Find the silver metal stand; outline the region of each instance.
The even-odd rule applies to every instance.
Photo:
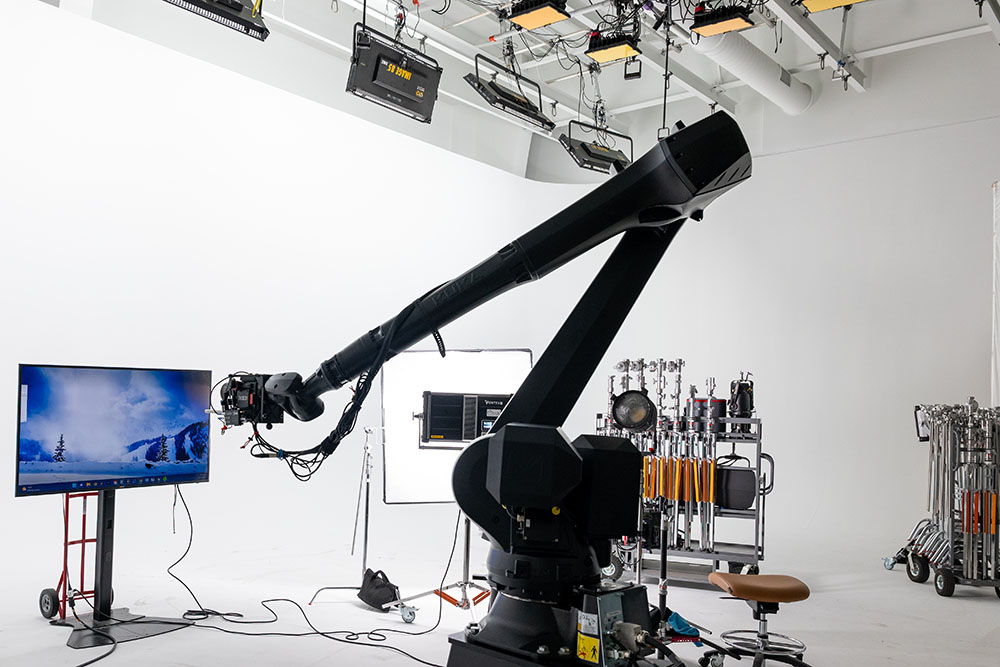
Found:
[[[436,595],[446,602],[466,611],[491,596],[491,590],[473,581],[470,572],[471,548],[471,520],[466,515],[464,522],[463,572],[461,580],[442,587],[421,593],[388,603],[383,607],[387,609],[399,606],[416,599],[430,595]],[[450,595],[445,591],[460,589],[461,596],[457,598]],[[469,589],[477,591],[470,599],[469,595]]]
[[[359,489],[352,543],[351,553],[353,557],[356,548],[357,532],[360,514],[362,494],[364,498],[364,518],[361,571],[362,581],[367,568],[369,534],[371,477],[373,460],[372,458],[370,438],[373,431],[372,427],[365,427],[366,436],[361,479]],[[313,604],[316,598],[321,592],[329,590],[350,590],[359,591],[361,588],[360,584],[356,586],[336,586],[324,587],[317,590],[309,601],[309,605]]]

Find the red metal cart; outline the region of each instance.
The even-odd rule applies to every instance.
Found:
[[[63,541],[63,560],[61,574],[56,588],[46,588],[40,593],[39,608],[43,617],[51,619],[58,614],[60,620],[65,620],[68,600],[92,598],[95,590],[84,588],[87,544],[96,544],[96,537],[87,537],[87,499],[98,495],[97,491],[64,494],[63,513],[64,522]],[[70,517],[71,499],[82,499],[82,508],[80,538],[70,540]],[[69,574],[69,547],[80,545],[80,564],[79,577],[74,588],[70,589]]]

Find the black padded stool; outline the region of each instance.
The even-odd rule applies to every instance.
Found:
[[[745,601],[753,611],[753,618],[759,622],[758,630],[741,630],[724,632],[719,636],[728,647],[727,653],[712,649],[698,660],[701,667],[722,667],[726,654],[753,657],[752,667],[761,667],[767,662],[783,663],[799,667],[810,667],[802,660],[806,647],[800,640],[768,631],[767,615],[777,613],[780,603],[790,603],[807,599],[810,593],[809,588],[801,581],[793,577],[782,575],[744,575],[715,572],[709,575],[709,581],[732,596]]]

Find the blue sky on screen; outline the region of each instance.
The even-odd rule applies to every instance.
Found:
[[[21,438],[38,441],[43,449],[51,454],[61,434],[72,445],[73,460],[117,460],[127,445],[140,440],[177,433],[190,424],[206,420],[208,374],[203,372],[43,367],[22,367],[21,384],[27,386],[27,421],[21,424]]]

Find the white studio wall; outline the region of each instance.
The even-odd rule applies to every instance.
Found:
[[[234,370],[311,372],[317,364],[436,284],[452,278],[589,189],[529,182],[32,0],[14,0],[5,8],[0,77],[0,219],[6,236],[0,248],[0,307],[6,324],[0,349],[0,405],[11,406],[1,450],[13,458],[17,362],[212,368],[217,379]],[[768,500],[768,571],[810,571],[813,590],[822,594],[836,577],[880,566],[880,557],[896,550],[920,515],[926,484],[925,451],[913,438],[912,405],[921,402],[957,402],[990,391],[992,208],[988,187],[1000,169],[1000,119],[989,119],[760,158],[752,179],[714,204],[701,224],[689,223],[679,236],[565,427],[570,436],[593,429],[593,414],[605,408],[606,376],[615,360],[632,356],[683,356],[691,384],[714,374],[723,385],[741,370],[754,370],[766,449],[777,458],[776,492]],[[305,555],[347,563],[364,435],[359,428],[309,485],[296,482],[280,462],[252,460],[240,447],[247,433],[213,434],[212,482],[185,489],[201,528],[190,563],[197,579],[223,582],[248,600],[287,591],[285,576],[307,567]],[[441,331],[449,347],[542,349],[607,254],[605,247],[532,286],[517,289]],[[0,564],[20,574],[11,586],[24,613],[31,613],[37,591],[58,573],[59,503],[55,498],[14,500],[9,492],[0,501],[4,529],[24,546],[0,555]],[[120,494],[117,557],[124,583],[157,579],[185,544],[171,533],[171,490],[154,489]],[[434,578],[454,530],[454,507],[387,507],[375,502],[371,554],[387,563],[406,558]],[[267,437],[292,447],[312,445],[325,435],[347,397],[331,393],[325,420],[276,428]],[[378,406],[370,403],[358,427],[378,424]],[[329,583],[331,572],[306,570],[317,586]],[[0,478],[0,491],[13,488],[13,465]],[[260,118],[281,118],[280,127],[260,123]],[[171,604],[187,608],[181,591]]]
[[[430,288],[454,276],[574,198],[580,192],[537,185],[167,49],[30,0],[19,0],[6,9],[5,21],[18,36],[5,41],[2,59],[22,64],[2,74],[5,103],[0,112],[0,215],[6,235],[0,253],[4,288],[0,300],[6,323],[1,365],[10,374],[1,398],[15,406],[17,362],[210,368],[218,379],[237,369],[313,371],[320,362]],[[281,463],[252,460],[240,447],[249,433],[213,434],[212,482],[186,490],[202,528],[196,545],[211,564],[223,552],[258,553],[249,560],[266,569],[294,554],[349,546],[364,426],[379,424],[378,404],[373,399],[362,414],[357,434],[325,468],[323,482],[306,485],[295,481]],[[172,492],[161,489],[121,494],[117,556],[122,563],[152,560],[159,572],[184,546],[170,536]],[[450,537],[453,508],[393,510],[391,532],[377,506],[373,520],[373,553],[430,559],[437,570]],[[11,557],[40,583],[58,573],[59,503],[54,497],[14,502],[9,493],[0,503],[5,527],[35,546]],[[523,294],[505,297],[443,332],[450,347],[505,347],[510,340],[537,340],[536,325],[517,321],[535,311]],[[348,398],[342,394],[329,397],[330,415],[316,423],[289,425],[267,435],[290,449],[320,441]],[[286,118],[279,129],[262,129],[263,118]],[[420,542],[441,545],[433,551],[413,547]],[[14,439],[13,407],[7,438]],[[12,489],[12,467],[2,479]]]

